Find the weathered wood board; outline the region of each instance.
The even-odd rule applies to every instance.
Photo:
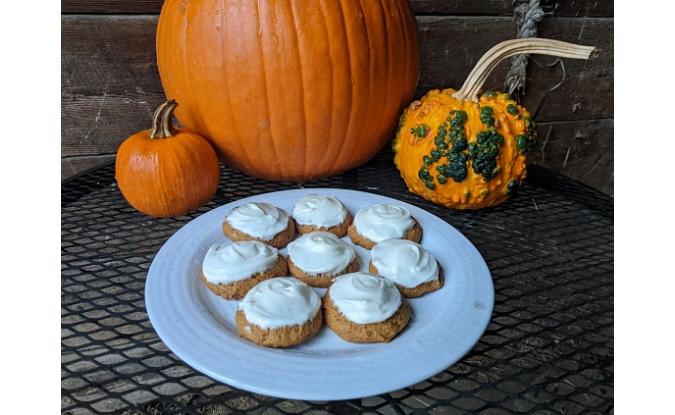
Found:
[[[133,132],[146,128],[153,109],[164,99],[155,61],[154,37],[160,1],[66,1],[61,2],[63,13],[152,13],[148,14],[65,14],[62,18],[62,176],[67,177],[85,167],[104,160],[100,155],[112,155],[121,141]],[[553,128],[542,158],[534,161],[549,166],[606,192],[612,192],[613,153],[613,19],[609,17],[555,17],[547,17],[540,25],[540,35],[573,42],[595,45],[602,49],[601,56],[592,61],[563,61],[564,69],[555,58],[536,56],[528,67],[528,80],[522,102],[534,115],[541,125]],[[482,53],[498,42],[514,36],[515,27],[511,17],[497,16],[512,13],[512,1],[467,1],[417,0],[411,2],[417,15],[421,47],[421,71],[417,97],[433,87],[458,87]],[[566,15],[612,16],[612,2],[582,1],[571,7],[544,3]],[[488,81],[488,87],[501,89],[508,64],[504,63]],[[576,136],[591,137],[582,146]],[[479,16],[444,15],[448,13],[483,15]]]
[[[539,139],[531,154],[531,163],[543,165],[607,193],[612,193],[613,187],[613,173],[614,157],[613,148],[614,140],[613,119],[602,119],[598,120],[570,121],[544,122],[538,124]]]
[[[513,8],[520,4],[528,2],[525,0],[410,0],[412,10],[418,15],[497,15],[512,16]],[[62,13],[81,13],[124,14],[131,13],[140,14],[158,14],[164,0],[62,0]],[[545,12],[567,17],[613,17],[613,0],[579,0],[571,1],[549,0],[542,0],[540,4]]]
[[[62,158],[61,175],[62,180],[66,179],[89,169],[112,162],[115,158],[115,154],[104,154],[100,155],[86,156],[77,157],[79,156]]]
[[[156,16],[63,16],[62,21],[62,79],[64,100],[71,96],[97,103],[99,97],[119,95],[138,101],[148,94],[163,94],[156,67],[154,43]],[[591,61],[565,60],[562,64],[549,65],[557,59],[537,55],[529,66],[528,82],[523,102],[540,121],[570,120],[608,118],[613,115],[613,19],[576,19],[571,18],[543,21],[540,35],[558,39],[596,45],[603,51],[599,57]],[[422,17],[418,18],[421,48],[421,71],[417,96],[434,87],[459,87],[482,53],[498,42],[512,37],[514,28],[510,18],[490,17]],[[509,63],[504,63],[494,72],[486,86],[500,89]],[[554,93],[548,91],[558,85]]]

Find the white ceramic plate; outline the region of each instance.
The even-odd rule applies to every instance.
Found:
[[[187,364],[212,378],[237,388],[271,396],[307,400],[342,400],[375,395],[399,389],[426,379],[442,371],[457,361],[473,347],[487,327],[493,307],[494,293],[490,273],[480,253],[462,234],[440,218],[412,205],[391,198],[363,192],[338,189],[299,189],[262,194],[238,200],[208,212],[185,225],[166,242],[155,257],[148,273],[145,290],[145,302],[150,321],[164,343]],[[315,338],[304,344],[288,349],[265,348],[238,337],[234,321],[237,301],[226,301],[211,293],[198,278],[202,260],[209,246],[215,243],[227,242],[221,227],[224,217],[234,207],[253,201],[265,201],[291,212],[296,201],[306,194],[330,194],[339,198],[353,215],[361,208],[380,203],[391,203],[407,207],[423,228],[422,245],[436,257],[444,271],[445,283],[442,289],[410,301],[413,311],[413,317],[407,328],[389,344],[353,344],[342,340],[325,325]],[[369,251],[356,246],[362,270],[367,271]]]

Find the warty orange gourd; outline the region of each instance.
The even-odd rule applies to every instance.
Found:
[[[419,100],[413,102],[402,112],[397,133],[392,145],[395,153],[394,161],[409,190],[432,202],[456,209],[476,209],[497,205],[514,193],[526,175],[527,156],[536,138],[536,129],[530,113],[511,98],[508,93],[488,91],[478,95],[491,71],[503,60],[517,54],[544,54],[577,59],[588,59],[598,51],[593,47],[576,45],[548,39],[528,38],[502,42],[486,53],[479,61],[460,89],[431,90]]]

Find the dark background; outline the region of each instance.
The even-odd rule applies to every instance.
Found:
[[[62,179],[81,171],[112,160],[120,142],[136,131],[148,128],[152,112],[164,98],[156,66],[154,39],[157,19],[162,0],[62,0]],[[544,165],[607,193],[613,193],[613,2],[608,0],[585,0],[563,1],[541,0],[542,7],[547,14],[539,25],[539,36],[600,47],[602,54],[593,61],[564,60],[564,82],[562,67],[552,57],[534,56],[528,67],[528,80],[522,102],[538,120],[540,139],[531,159],[533,163]],[[512,18],[514,8],[524,1],[502,0],[410,0],[417,18],[421,51],[421,73],[417,96],[432,88],[447,87],[459,88],[469,71],[484,52],[497,43],[516,36],[516,26]],[[509,65],[505,62],[492,76],[485,87],[500,90]]]

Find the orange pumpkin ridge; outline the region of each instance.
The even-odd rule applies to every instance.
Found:
[[[159,106],[153,117],[153,128],[134,134],[122,143],[117,152],[115,168],[116,181],[122,194],[132,207],[150,216],[157,217],[168,217],[182,215],[203,205],[211,199],[217,190],[219,179],[219,165],[216,153],[205,139],[185,129],[175,129],[172,124],[173,111],[177,105],[172,99]]]
[[[167,95],[174,97],[182,104],[176,114],[182,125],[208,139],[226,163],[251,175],[274,180],[304,180],[339,173],[364,163],[374,156],[388,141],[395,125],[398,114],[415,91],[419,69],[416,23],[406,0],[268,0],[264,1],[238,0],[165,0],[157,27],[157,61],[163,87]]]

